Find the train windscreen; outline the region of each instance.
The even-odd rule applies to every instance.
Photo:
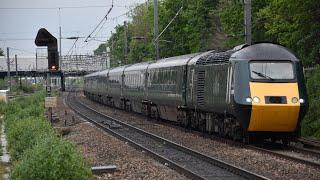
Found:
[[[256,80],[261,80],[265,81],[272,80],[292,80],[295,78],[293,64],[290,62],[279,62],[257,61],[254,61],[250,62],[250,73],[251,79]]]

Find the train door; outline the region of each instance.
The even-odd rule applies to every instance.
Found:
[[[124,97],[123,96],[123,92],[124,80],[125,77],[124,70],[123,70],[120,75],[120,82],[119,80],[120,86],[120,98]]]
[[[194,92],[195,94],[194,90],[195,86],[194,88],[195,69],[192,66],[188,66],[190,67],[190,70],[186,70],[188,71],[187,78],[187,85],[186,83],[187,89],[186,87],[187,91],[187,100],[186,100],[188,105],[193,106],[194,106]]]
[[[144,100],[148,100],[148,90],[147,85],[148,87],[149,72],[148,68],[145,68],[147,69],[143,72],[144,74],[144,85],[143,89],[144,93]]]
[[[232,64],[230,61],[228,68],[227,86],[226,97],[226,104],[231,104],[231,97],[234,93],[234,84],[233,81],[234,83],[233,73],[234,75],[233,70],[234,69]]]

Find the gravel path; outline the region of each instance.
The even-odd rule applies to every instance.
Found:
[[[61,97],[58,100],[58,107],[54,110],[61,119],[53,125],[58,126],[64,126],[64,119],[67,119],[67,126],[70,130],[69,134],[63,137],[73,142],[77,145],[85,158],[91,166],[108,165],[116,165],[118,170],[117,172],[103,174],[98,176],[98,179],[170,179],[174,180],[179,179],[188,179],[184,176],[179,174],[173,170],[166,166],[149,157],[143,152],[138,151],[126,143],[110,135],[95,127],[91,124],[83,121],[79,118],[69,109],[65,107]],[[74,121],[72,121],[72,116],[75,116]],[[67,111],[67,116],[65,116],[65,111]]]
[[[207,138],[202,137],[199,135],[179,128],[161,124],[158,124],[153,121],[151,122],[156,124],[150,125],[150,121],[147,120],[147,118],[140,115],[110,108],[91,101],[82,96],[80,100],[111,116],[131,123],[140,128],[159,135],[166,138],[183,145],[211,156],[244,168],[272,179],[319,179],[320,175],[320,170],[311,166],[284,159],[261,152],[224,143]]]

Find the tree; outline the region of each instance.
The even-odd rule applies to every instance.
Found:
[[[183,6],[183,9],[166,31],[162,35],[159,40],[161,57],[168,57],[203,51],[214,48],[220,48],[224,46],[223,42],[225,38],[224,34],[221,30],[220,26],[221,26],[219,18],[214,12],[218,3],[218,0],[200,0],[196,1],[184,0],[164,0],[159,2],[159,31],[161,32],[174,17],[179,9]],[[124,48],[123,25],[119,25],[116,27],[116,31],[109,39],[107,45],[111,50],[111,63],[112,67],[119,65],[118,61],[124,64],[133,63],[151,60],[155,58],[153,23],[153,2],[137,6],[131,14],[132,21],[128,23],[128,45],[129,43],[128,59],[124,61]]]
[[[106,53],[106,47],[107,47],[106,43],[101,43],[103,44],[100,44],[98,48],[95,50],[94,51],[94,55],[104,55],[102,54]]]
[[[316,63],[320,63],[320,51],[319,53],[320,45],[320,15],[319,11],[320,7],[318,0],[304,0],[306,1],[298,0],[280,0],[282,1],[274,0],[268,0],[268,5],[260,11],[259,16],[265,18],[265,24],[266,32],[269,36],[273,36],[278,42],[294,50],[303,61],[304,65],[312,65]]]
[[[153,20],[151,17],[153,14],[153,8],[152,4],[148,4],[150,5],[143,5],[137,6],[134,10],[131,15],[132,21],[129,25],[129,33],[132,37],[129,46],[130,51],[129,52],[129,63],[141,62],[151,60],[154,58],[154,49],[152,41],[153,41]]]
[[[4,56],[4,53],[2,49],[0,47],[0,56]]]
[[[200,0],[196,1],[180,0],[167,0],[160,4],[161,21],[160,24],[160,30],[164,29],[169,22],[174,17],[181,6],[183,6],[183,10],[177,17],[160,39],[165,40],[162,44],[160,40],[160,46],[162,50],[161,55],[167,57],[191,53],[202,51],[210,49],[210,35],[214,34],[213,25],[213,19],[212,12],[216,7],[218,1],[212,0]]]
[[[244,5],[241,1],[237,0],[220,0],[219,13],[224,31],[228,34],[229,38],[226,42],[227,47],[233,47],[240,44],[244,44]],[[273,36],[269,36],[266,34],[265,21],[265,17],[259,14],[261,9],[267,5],[267,0],[260,0],[258,1],[252,1],[252,30],[253,42],[264,41],[274,41]]]

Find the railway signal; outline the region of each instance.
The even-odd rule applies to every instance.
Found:
[[[50,33],[44,28],[41,28],[38,32],[38,33],[35,40],[35,44],[38,46],[47,46],[48,48],[48,70],[51,71],[58,71],[59,69],[59,58],[57,49],[57,39]]]

